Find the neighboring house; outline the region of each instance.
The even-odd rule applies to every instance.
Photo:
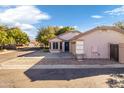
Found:
[[[30,40],[30,42],[28,46],[31,47],[33,47],[40,46],[40,42],[39,44],[36,40]]]
[[[93,58],[105,59],[113,59],[117,61],[119,61],[119,57],[121,56],[120,60],[121,59],[124,59],[122,56],[124,53],[120,50],[124,50],[124,31],[118,28],[111,26],[100,26],[102,27],[97,27],[83,33],[79,33],[72,36],[74,37],[70,38],[69,38],[67,46],[66,45],[66,38],[70,37],[73,33],[71,35],[68,33],[63,34],[61,37],[59,36],[55,38],[50,40],[50,44],[51,43],[55,43],[50,46],[53,48],[49,49],[52,51],[50,52],[54,51],[53,46],[56,50],[58,48],[59,42],[64,42],[64,44],[65,45],[61,46],[63,50],[63,46],[65,50],[61,52],[65,52],[66,50],[66,46],[70,53],[71,53],[76,56],[76,57],[80,59],[85,58],[90,58],[95,59]],[[61,38],[62,37],[64,38]],[[119,47],[120,46],[122,47]]]

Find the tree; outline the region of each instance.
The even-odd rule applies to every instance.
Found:
[[[48,46],[49,41],[48,43],[49,39],[56,37],[54,36],[56,36],[66,32],[69,31],[75,30],[75,28],[67,26],[68,27],[59,28],[61,27],[54,26],[56,27],[52,26],[47,26],[49,27],[44,27],[39,29],[36,39],[36,41],[39,41],[37,42],[42,43],[46,46]]]
[[[8,27],[5,25],[0,25],[0,31],[8,31],[9,27]]]
[[[6,43],[7,45],[7,33],[3,31],[0,31],[0,47],[2,50],[5,45]]]
[[[8,33],[8,37],[10,37],[13,42],[15,40],[16,45],[28,44],[27,43],[29,42],[29,38],[27,34],[26,33],[21,31],[22,30],[16,27],[12,28],[11,28],[6,32]],[[13,37],[14,40],[12,40]]]
[[[0,45],[1,49],[7,46],[20,45],[26,44],[30,41],[28,35],[20,29],[21,28],[15,27],[9,28],[8,26],[0,25]]]
[[[46,48],[47,45],[48,47],[48,40],[54,37],[55,37],[55,30],[53,28],[47,27],[48,28],[43,28],[39,29],[38,36],[37,34],[36,41],[37,41],[44,44]]]
[[[15,45],[16,43],[15,39],[12,37],[7,37],[7,44],[10,45]]]
[[[114,25],[114,26],[124,30],[124,22],[118,21],[120,22],[116,22]]]
[[[67,26],[65,27],[64,27],[59,30],[54,34],[59,35],[66,32],[76,30],[74,29],[76,28]]]

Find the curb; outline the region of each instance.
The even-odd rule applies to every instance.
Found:
[[[124,68],[124,65],[120,64],[115,64],[111,65],[33,65],[35,66],[29,65],[2,65],[1,64],[0,69],[80,69],[93,68]]]

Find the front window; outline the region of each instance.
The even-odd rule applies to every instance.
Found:
[[[53,49],[58,49],[58,42],[53,42]]]
[[[62,49],[62,42],[60,42],[60,49]]]

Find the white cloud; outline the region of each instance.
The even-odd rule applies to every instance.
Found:
[[[17,6],[14,5],[1,5],[0,8],[13,8]]]
[[[58,26],[59,28],[63,28],[65,26]]]
[[[41,22],[43,20],[49,20],[51,17],[46,13],[38,9],[37,7],[33,6],[1,6],[0,9],[3,11],[0,11],[0,24],[4,24],[13,26],[17,26],[24,30],[29,31],[27,30],[32,31],[37,29],[32,25],[39,23],[37,22]]]
[[[73,26],[69,26],[74,28],[75,28],[75,29],[79,27],[75,25]],[[66,27],[61,25],[57,27],[61,28]]]
[[[6,22],[13,23],[17,23],[15,22],[23,23],[27,23],[34,24],[41,20],[46,20],[50,19],[50,16],[47,14],[41,11],[37,8],[34,6],[16,6],[15,8],[11,8],[4,10],[6,11],[0,12],[0,22],[5,23],[3,22],[8,23]]]
[[[97,15],[93,15],[90,17],[97,19],[103,18],[103,16]]]
[[[108,11],[103,12],[106,13],[107,13],[111,15],[120,15],[124,14],[124,6],[120,6],[122,7],[116,8],[115,9]]]
[[[19,27],[23,30],[27,30],[34,29],[36,28],[32,25],[28,24],[23,24],[17,23],[13,26]]]
[[[75,25],[76,26],[73,26],[75,29],[79,27]]]

